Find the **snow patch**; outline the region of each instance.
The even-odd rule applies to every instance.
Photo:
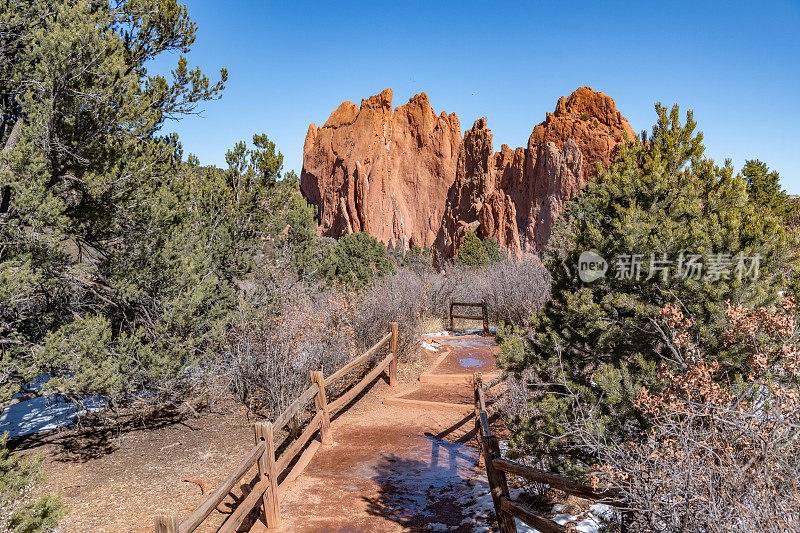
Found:
[[[518,533],[540,533],[540,531],[527,525],[519,520],[520,519],[515,518],[516,528]]]
[[[421,345],[425,349],[433,352],[437,352],[441,346],[439,343],[434,342],[422,341]]]
[[[63,395],[51,394],[18,403],[6,409],[0,413],[0,434],[8,431],[10,438],[50,431],[57,428],[71,426],[74,421],[90,412],[99,411],[105,406],[101,398],[90,396],[84,397],[81,405],[68,401]],[[49,376],[41,374],[29,388],[35,390],[41,390],[42,386],[49,380]]]
[[[421,335],[424,337],[436,337],[447,336],[452,335],[452,333],[448,331],[444,330],[442,331],[435,332],[429,333],[425,333]]]
[[[474,517],[465,519],[461,524],[469,524],[473,526],[473,531],[482,532],[493,531],[487,524],[491,523],[494,518],[494,507],[485,470],[480,470],[472,481],[472,493],[459,500],[459,504],[464,505],[466,515]],[[575,523],[575,531],[582,533],[600,533],[608,529],[607,524],[619,521],[618,511],[608,505],[596,503],[590,506],[588,510],[574,515],[564,512],[565,506],[561,504],[555,504],[550,514],[555,515],[552,520],[562,525],[569,523]],[[515,518],[518,533],[541,533],[536,529],[531,527]],[[510,498],[517,500],[522,496],[524,491],[519,488],[510,488]],[[508,450],[508,444],[506,439],[499,441],[501,450]]]
[[[57,428],[71,426],[74,421],[90,412],[102,409],[103,401],[97,398],[86,398],[84,406],[79,406],[60,395],[48,395],[16,404],[4,410],[0,416],[0,434],[7,431],[11,437],[15,437],[50,431]]]
[[[472,487],[472,493],[461,498],[458,503],[463,506],[467,518],[462,521],[462,525],[470,525],[472,531],[480,533],[488,533],[494,531],[490,525],[494,519],[495,510],[485,471],[481,470],[470,482]],[[540,533],[539,531],[516,519],[515,520],[518,533]],[[513,500],[520,497],[522,493],[521,489],[510,488],[510,495]]]
[[[607,530],[607,523],[614,521],[618,521],[618,515],[616,511],[609,506],[604,504],[593,504],[586,510],[574,515],[567,513],[561,513],[565,509],[563,505],[555,505],[552,512],[557,514],[551,519],[555,522],[561,525],[565,525],[569,523],[575,524],[574,530],[581,533],[598,533]]]

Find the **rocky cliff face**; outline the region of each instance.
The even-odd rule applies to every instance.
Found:
[[[511,149],[504,144],[499,152],[493,152],[492,135],[485,118],[480,119],[461,137],[459,121],[455,114],[435,115],[424,92],[392,111],[390,89],[361,102],[360,108],[349,102],[343,103],[320,129],[311,124],[305,141],[301,188],[308,201],[318,206],[321,234],[336,237],[355,231],[366,231],[385,242],[432,247],[440,258],[454,257],[467,231],[475,231],[482,238],[493,237],[513,255],[543,250],[562,207],[596,174],[595,163],[610,164],[625,133],[632,139],[634,132],[608,96],[584,86],[567,97],[560,98],[554,113],[548,113],[545,121],[535,127],[525,148]]]
[[[412,246],[432,246],[440,227],[448,192],[455,179],[456,164],[462,140],[459,121],[455,114],[435,114],[425,93],[414,96],[407,104],[392,110],[392,90],[388,89],[363,101],[359,107],[348,101],[340,105],[320,129],[311,123],[305,140],[301,187],[304,196],[318,207],[322,235],[338,237],[351,232],[365,231],[385,242],[401,242],[405,248]]]

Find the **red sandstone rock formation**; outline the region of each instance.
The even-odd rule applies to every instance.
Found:
[[[413,245],[430,247],[439,231],[448,191],[455,178],[456,163],[461,143],[460,125],[456,115],[443,112],[439,115],[434,112],[425,93],[413,96],[408,103],[393,110],[391,106],[392,90],[388,89],[363,101],[359,107],[348,101],[340,105],[321,129],[311,124],[305,141],[301,188],[306,198],[318,207],[322,235],[338,237],[350,232],[366,231],[384,242],[402,242],[405,249]]]
[[[446,209],[435,245],[436,252],[443,258],[453,257],[468,231],[474,231],[482,238],[493,237],[512,254],[518,254],[521,250],[516,219],[516,207],[509,197],[503,190],[501,184],[503,176],[496,171],[496,156],[493,151],[491,130],[486,127],[486,118],[480,118],[465,134],[459,155],[455,181],[448,194]]]
[[[367,231],[385,242],[393,239],[405,245],[433,246],[440,259],[454,256],[467,231],[476,231],[481,238],[493,237],[513,255],[544,250],[556,219],[565,205],[596,174],[595,163],[610,164],[625,133],[631,139],[634,133],[609,96],[582,86],[567,98],[560,98],[554,113],[548,113],[545,121],[534,128],[526,148],[511,149],[504,145],[498,153],[493,152],[492,135],[485,118],[478,120],[462,139],[456,114],[436,116],[423,92],[392,112],[390,89],[361,102],[360,108],[347,101],[339,107],[321,129],[311,125],[305,143],[301,187],[305,196],[319,208],[321,232],[335,238],[352,231]]]
[[[512,150],[504,144],[499,152],[492,154],[492,131],[486,127],[486,119],[480,119],[465,135],[460,156],[456,180],[450,190],[441,229],[435,247],[442,258],[455,256],[466,231],[473,230],[482,238],[494,237],[512,256],[525,252],[541,252],[546,245],[556,219],[563,209],[565,202],[574,197],[596,172],[595,162],[609,166],[625,133],[630,140],[634,134],[626,119],[618,112],[612,98],[583,86],[567,98],[560,97],[554,113],[548,113],[545,121],[534,128],[526,147]]]

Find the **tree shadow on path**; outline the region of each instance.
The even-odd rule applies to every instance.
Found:
[[[492,515],[485,512],[479,501],[490,491],[484,476],[478,476],[476,451],[461,442],[449,442],[427,433],[427,446],[409,450],[410,457],[399,457],[393,454],[386,454],[377,465],[372,480],[379,484],[378,496],[364,498],[370,514],[381,517],[399,524],[409,531],[438,531],[469,532],[491,526]]]

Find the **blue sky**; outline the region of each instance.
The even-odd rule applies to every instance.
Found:
[[[436,112],[457,112],[464,131],[479,117],[487,116],[497,151],[502,143],[524,147],[534,126],[553,110],[558,98],[585,84],[610,95],[636,131],[652,128],[655,102],[692,109],[706,140],[707,154],[719,161],[732,157],[737,171],[747,158],[758,158],[780,172],[785,190],[800,195],[800,1],[756,2],[558,2],[538,3],[472,2],[344,2],[330,3],[187,0],[189,14],[198,24],[197,39],[188,60],[214,76],[222,66],[229,70],[229,82],[222,100],[206,103],[204,114],[168,124],[167,131],[178,131],[186,152],[197,154],[203,164],[224,165],[224,153],[237,141],[266,132],[285,156],[285,169],[301,170],[303,141],[310,122],[321,125],[343,100],[359,101],[390,86],[394,92],[393,106],[403,105],[415,93],[426,91]],[[159,71],[178,60],[176,55],[152,65]]]

